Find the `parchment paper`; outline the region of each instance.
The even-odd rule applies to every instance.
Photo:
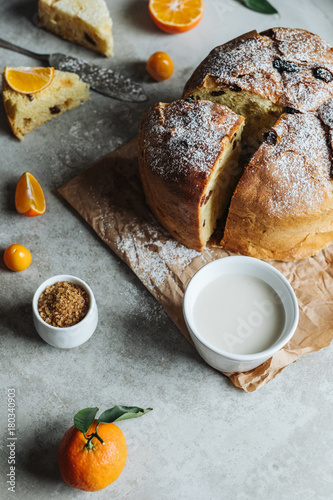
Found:
[[[176,241],[159,225],[146,206],[138,171],[136,151],[136,138],[129,143],[101,160],[59,189],[60,193],[79,214],[87,221],[101,238],[134,272],[163,307],[185,337],[192,343],[182,315],[182,301],[184,291],[189,280],[195,272],[208,262],[232,254],[226,250],[209,247],[202,253],[188,249]],[[226,374],[235,386],[251,392],[266,384],[288,365],[294,362],[301,356],[328,346],[333,338],[333,261],[333,245],[330,245],[315,257],[289,263],[270,261],[272,265],[282,272],[289,281],[296,292],[300,311],[300,318],[297,330],[291,341],[279,352],[257,368],[244,373]]]

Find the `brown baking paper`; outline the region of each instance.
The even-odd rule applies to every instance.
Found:
[[[189,280],[203,265],[215,259],[231,254],[223,249],[208,247],[201,253],[187,248],[176,241],[159,225],[146,206],[139,176],[136,152],[136,139],[117,151],[110,154],[59,189],[60,193],[70,204],[92,227],[101,238],[133,271],[163,307],[185,337],[192,343],[182,315],[182,302],[184,291]],[[333,254],[333,244],[314,257],[290,263],[270,261],[271,264],[284,274],[295,290],[299,304],[300,318],[297,330],[290,342],[274,356],[255,369],[242,373],[226,374],[235,386],[251,392],[264,385],[276,376],[280,371],[303,355],[320,349],[329,345],[333,337],[333,265],[331,265]]]

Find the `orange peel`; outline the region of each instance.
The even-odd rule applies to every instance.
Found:
[[[32,217],[44,214],[46,210],[46,202],[43,190],[36,178],[29,172],[25,172],[20,178],[17,184],[15,194],[15,206],[18,213],[25,216]]]

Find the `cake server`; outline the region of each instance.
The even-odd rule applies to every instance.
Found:
[[[72,72],[78,74],[84,82],[88,83],[91,88],[105,95],[122,101],[133,102],[142,102],[148,99],[141,86],[130,79],[111,69],[88,63],[82,60],[66,55],[60,53],[48,54],[39,54],[13,44],[0,38],[0,47],[20,53],[42,61],[46,61],[51,66],[58,70]]]

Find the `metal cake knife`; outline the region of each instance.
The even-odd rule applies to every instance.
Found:
[[[142,102],[148,99],[142,88],[130,79],[111,69],[91,64],[79,59],[59,53],[49,54],[38,54],[13,44],[0,38],[0,47],[20,53],[46,62],[51,66],[62,71],[66,71],[75,73],[79,75],[83,81],[87,83],[95,90],[110,97],[123,101],[132,102]]]

